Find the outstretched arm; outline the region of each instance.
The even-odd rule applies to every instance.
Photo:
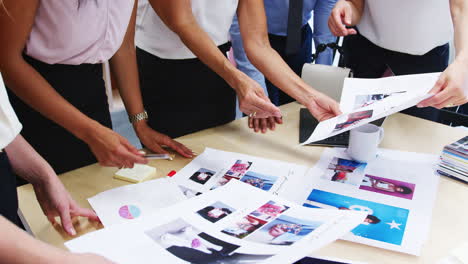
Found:
[[[454,41],[456,52],[455,59],[444,72],[440,75],[439,79],[433,88],[429,93],[435,94],[434,96],[418,104],[418,107],[423,107],[432,106],[436,108],[451,107],[466,104],[468,101],[468,20],[468,1],[464,0],[450,0],[451,13],[454,26]]]
[[[55,217],[58,216],[60,217],[63,229],[70,235],[75,236],[76,232],[72,224],[72,217],[77,216],[83,216],[98,222],[98,218],[94,211],[80,207],[71,197],[51,167],[29,144],[21,135],[18,135],[5,149],[15,174],[23,178],[32,184],[39,202],[44,213],[52,224],[55,224]]]
[[[339,106],[337,102],[325,95],[317,91],[305,83],[300,77],[295,74],[276,51],[271,47],[269,42],[266,21],[266,17],[263,2],[262,0],[239,0],[238,17],[245,50],[250,61],[277,87],[307,107],[313,116],[321,121],[335,116],[340,113]]]
[[[185,45],[204,63],[225,80],[237,93],[239,100],[241,111],[247,114],[256,113],[258,117],[281,116],[280,110],[272,104],[264,93],[260,85],[233,66],[217,47],[210,37],[198,24],[192,12],[191,5],[191,0],[179,0],[175,1],[159,0],[149,0],[153,8],[160,18],[171,30],[177,34]]]

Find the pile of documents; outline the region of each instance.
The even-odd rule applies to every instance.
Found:
[[[468,136],[467,136],[451,144],[444,147],[442,154],[440,158],[441,160],[437,170],[439,174],[450,177],[458,179],[463,181],[468,182]]]

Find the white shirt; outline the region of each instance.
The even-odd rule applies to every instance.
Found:
[[[175,33],[168,28],[156,13],[147,0],[139,1],[136,35],[136,45],[140,48],[158,57],[166,59],[188,59],[196,57],[185,45]],[[198,24],[211,38],[217,46],[227,43],[229,39],[229,30],[238,6],[238,0],[191,0],[192,10],[194,16]]]
[[[4,149],[5,147],[11,143],[20,132],[22,128],[22,126],[17,117],[9,101],[5,86],[4,87],[3,81],[0,74],[0,149]]]
[[[453,38],[453,27],[450,10],[449,0],[366,0],[362,18],[360,22],[357,26],[361,35],[362,35],[378,46],[390,50],[415,55],[422,55],[436,47],[447,43]]]

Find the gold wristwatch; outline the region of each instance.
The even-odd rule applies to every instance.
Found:
[[[129,115],[129,119],[130,123],[134,124],[134,123],[145,120],[148,120],[148,115],[146,111],[143,111],[143,112],[133,115]]]

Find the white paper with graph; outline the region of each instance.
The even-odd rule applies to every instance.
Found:
[[[304,207],[238,181],[231,181],[225,186],[181,202],[173,206],[159,210],[150,217],[137,219],[133,222],[114,226],[90,233],[70,241],[65,244],[72,252],[100,254],[117,263],[126,264],[147,263],[151,260],[160,263],[291,263],[298,260],[344,235],[357,226],[364,220],[367,214],[362,212],[316,209]]]

